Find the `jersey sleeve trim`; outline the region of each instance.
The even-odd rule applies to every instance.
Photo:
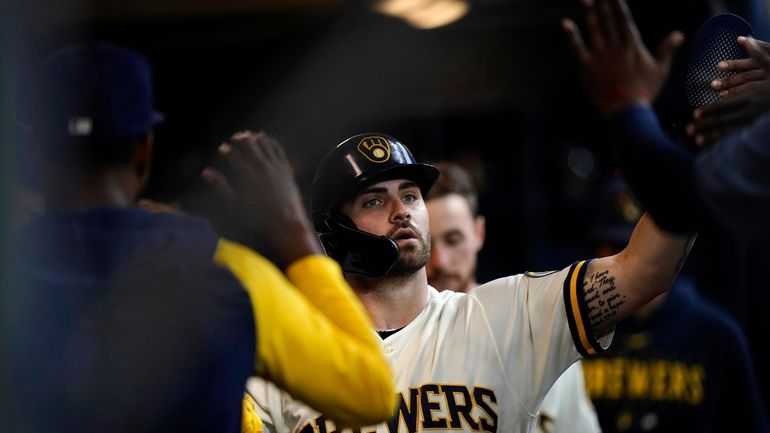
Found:
[[[605,350],[604,349],[594,335],[590,323],[588,312],[588,308],[582,288],[586,270],[590,261],[581,261],[572,265],[564,282],[564,299],[568,322],[572,337],[575,345],[579,353],[583,356],[595,355]]]

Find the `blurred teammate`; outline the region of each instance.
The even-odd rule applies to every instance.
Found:
[[[136,53],[107,44],[88,44],[59,51],[44,64],[38,84],[41,96],[32,119],[38,141],[39,173],[44,179],[47,212],[24,227],[14,238],[13,279],[4,299],[8,322],[3,324],[3,397],[9,417],[2,420],[3,432],[238,432],[241,427],[241,401],[246,378],[255,373],[267,377],[313,406],[334,412],[351,424],[373,423],[392,413],[392,378],[375,338],[368,333],[370,322],[343,280],[338,265],[321,254],[280,146],[263,136],[244,132],[232,137],[217,169],[207,171],[245,221],[258,219],[267,209],[281,221],[265,220],[253,229],[266,231],[276,259],[287,266],[286,277],[266,259],[246,247],[218,237],[205,220],[181,214],[148,212],[133,205],[146,182],[152,161],[153,127],[163,118],[154,110],[150,71],[146,61]],[[326,381],[351,382],[344,395],[324,395]]]
[[[312,215],[327,253],[342,263],[347,279],[371,316],[388,358],[395,370],[399,407],[388,423],[360,429],[367,432],[410,432],[434,430],[525,432],[533,430],[542,399],[562,372],[582,356],[600,352],[609,344],[615,323],[668,288],[689,248],[688,239],[661,232],[648,217],[641,221],[627,248],[617,256],[578,262],[560,271],[510,276],[479,286],[469,295],[448,291],[439,292],[428,285],[425,267],[430,255],[429,217],[423,199],[439,174],[434,167],[417,163],[404,145],[388,135],[373,133],[350,137],[328,153],[319,165],[313,185]],[[298,432],[333,431],[337,423],[266,384],[251,386],[266,430]]]
[[[431,242],[430,258],[426,267],[428,283],[439,291],[447,289],[467,293],[477,286],[476,275],[477,254],[483,245],[485,233],[485,219],[478,212],[478,194],[475,186],[463,168],[453,163],[442,162],[435,164],[441,173],[426,198],[426,205],[429,215]],[[581,364],[577,362],[568,368],[559,378],[545,396],[538,415],[538,432],[566,433],[600,432],[596,414],[586,394]]]
[[[746,338],[736,322],[722,310],[706,301],[687,278],[679,277],[667,294],[657,297],[617,326],[612,348],[597,357],[583,360],[587,386],[604,432],[648,432],[673,433],[689,431],[702,433],[727,431],[768,432],[768,424],[757,386],[755,372]],[[590,233],[598,256],[612,255],[622,250],[642,212],[627,186],[617,178],[608,183],[597,200],[598,208]]]
[[[766,223],[770,217],[770,112],[770,51],[767,44],[743,37],[738,41],[750,55],[751,59],[726,62],[719,69],[739,73],[731,79],[715,80],[711,86],[728,99],[695,111],[695,122],[687,128],[699,146],[720,138],[712,147],[696,155],[673,141],[662,129],[650,105],[667,77],[673,49],[684,41],[681,33],[675,31],[663,41],[654,58],[645,47],[624,0],[599,0],[588,3],[586,18],[590,47],[586,46],[575,23],[565,18],[563,25],[581,64],[589,95],[607,119],[623,172],[634,192],[663,228],[685,232],[698,229],[703,213],[715,214],[727,227],[744,239],[770,236]]]
[[[765,402],[770,401],[770,376],[761,367],[770,363],[764,330],[767,326],[763,306],[769,302],[765,271],[770,264],[770,254],[765,246],[770,234],[767,222],[770,218],[770,115],[767,111],[770,99],[770,52],[767,45],[749,38],[741,38],[737,41],[749,54],[751,58],[725,62],[719,69],[738,73],[731,78],[711,83],[712,89],[722,92],[720,102],[696,110],[694,123],[688,127],[688,132],[700,146],[712,144],[696,153],[678,144],[665,134],[651,106],[653,100],[668,74],[672,48],[682,42],[682,36],[677,32],[670,34],[659,47],[654,58],[645,47],[625,2],[621,0],[601,0],[587,3],[586,19],[589,47],[585,44],[575,23],[566,19],[563,24],[582,67],[588,93],[607,120],[608,129],[624,176],[636,196],[653,217],[666,229],[683,232],[701,229],[713,231],[713,220],[719,221],[735,235],[739,250],[728,259],[737,261],[733,273],[712,268],[723,263],[714,259],[711,270],[701,269],[701,287],[730,308],[743,324],[750,340]],[[722,272],[726,283],[734,289],[728,293],[713,293],[724,288],[709,286],[716,272]]]

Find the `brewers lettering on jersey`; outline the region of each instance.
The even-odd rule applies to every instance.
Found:
[[[571,335],[570,326],[563,296],[569,291],[571,276],[586,267],[580,262],[567,269],[535,278],[519,275],[496,280],[478,287],[469,295],[449,291],[439,292],[430,287],[428,306],[408,325],[382,341],[383,349],[395,372],[397,390],[398,411],[387,423],[360,429],[355,432],[400,433],[427,431],[473,431],[496,432],[527,431],[537,417],[539,403],[560,373],[581,356]],[[351,432],[355,430],[340,428],[331,420],[290,397],[268,382],[253,378],[248,388],[258,402],[257,411],[267,431],[313,433]],[[345,385],[340,383],[340,392],[344,392]],[[523,353],[529,354],[528,358],[518,356]]]
[[[533,432],[543,398],[560,375],[580,357],[601,352],[609,343],[616,322],[669,287],[689,246],[685,237],[661,233],[650,219],[642,219],[627,249],[616,256],[578,262],[558,272],[510,276],[481,285],[469,294],[448,291],[440,292],[428,285],[425,267],[430,254],[428,213],[423,198],[438,177],[437,168],[416,162],[408,149],[395,138],[382,134],[370,133],[352,137],[335,147],[320,163],[313,182],[312,199],[313,222],[326,251],[341,263],[346,279],[366,309],[381,339],[383,351],[394,372],[397,410],[388,422],[346,431],[353,432],[401,433],[431,431]],[[345,427],[284,393],[267,381],[253,380],[248,384],[265,431],[300,433],[328,433],[345,431]],[[366,377],[369,372],[352,362],[349,367]],[[338,383],[339,394],[352,384]]]

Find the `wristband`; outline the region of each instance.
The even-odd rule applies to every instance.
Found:
[[[596,103],[600,111],[605,115],[609,115],[614,111],[626,105],[629,105],[635,102],[642,102],[650,105],[652,99],[652,95],[644,89],[637,87],[628,87],[616,85],[612,87],[611,91],[608,95],[597,98]]]

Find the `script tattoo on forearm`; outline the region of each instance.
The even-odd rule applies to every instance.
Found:
[[[625,296],[617,292],[615,277],[611,274],[609,270],[604,270],[585,275],[584,283],[584,294],[588,310],[590,323],[597,336],[604,335],[619,313],[620,308],[625,302]]]

